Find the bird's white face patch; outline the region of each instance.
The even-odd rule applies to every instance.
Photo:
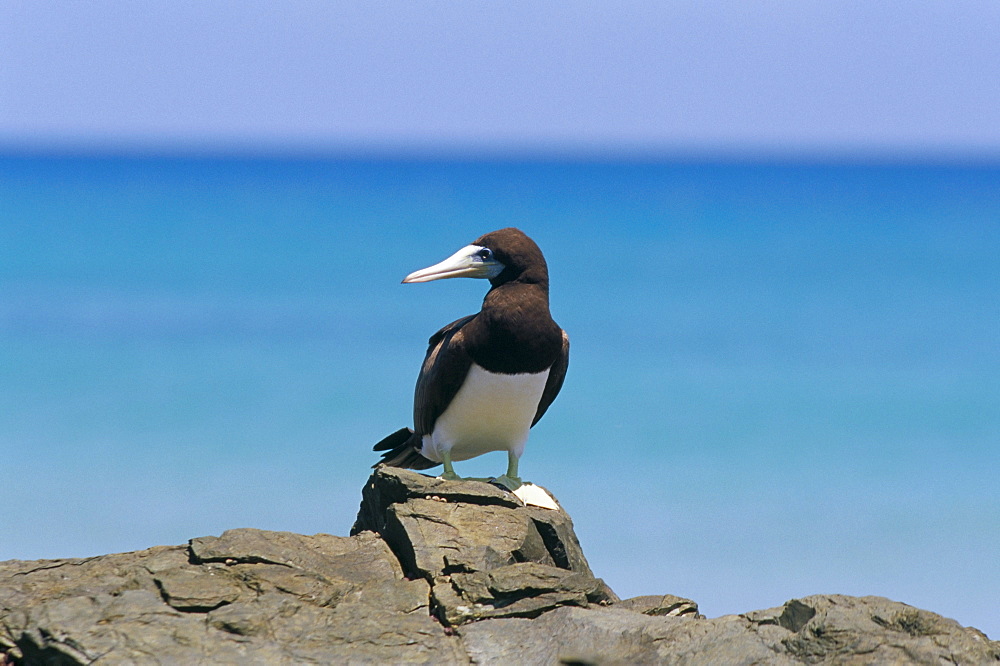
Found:
[[[442,462],[441,451],[451,450],[452,460],[464,460],[492,451],[509,450],[520,458],[550,370],[532,374],[494,374],[473,363],[462,386],[445,411],[436,421],[433,433],[424,436],[421,454],[436,462]]]

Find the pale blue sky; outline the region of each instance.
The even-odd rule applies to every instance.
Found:
[[[362,150],[583,152],[834,155],[1000,157],[1000,3],[995,0],[928,0],[921,3],[785,0],[746,3],[727,0],[656,2],[474,2],[182,1],[164,2],[6,0],[0,8],[0,147],[64,147],[110,149]]]

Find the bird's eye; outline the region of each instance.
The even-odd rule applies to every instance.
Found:
[[[493,252],[487,248],[483,248],[474,254],[478,257],[483,260],[487,260],[492,258]]]

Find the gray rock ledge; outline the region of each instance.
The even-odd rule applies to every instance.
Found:
[[[567,513],[525,506],[510,493],[485,483],[443,481],[409,471],[381,468],[367,481],[356,525],[349,537],[235,529],[216,537],[199,537],[182,546],[160,546],[141,551],[80,559],[0,562],[0,666],[46,664],[532,664],[999,664],[1000,645],[980,632],[932,613],[882,598],[820,595],[790,601],[777,608],[705,620],[693,601],[666,594],[620,599],[590,570]]]

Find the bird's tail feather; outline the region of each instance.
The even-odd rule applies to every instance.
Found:
[[[420,470],[431,468],[441,464],[430,460],[420,454],[418,449],[422,441],[410,428],[403,428],[387,436],[372,448],[376,451],[383,451],[381,460],[372,467],[382,464],[392,467]]]

